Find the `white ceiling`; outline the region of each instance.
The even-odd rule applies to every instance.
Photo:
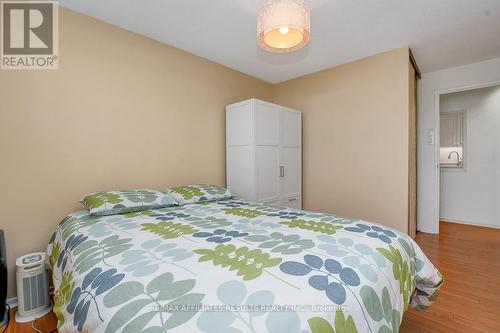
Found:
[[[475,62],[500,56],[500,0],[311,0],[311,40],[308,47],[290,54],[273,54],[259,49],[256,43],[256,14],[259,7],[263,5],[264,0],[59,0],[62,6],[85,14],[176,47],[272,83],[280,82],[357,59],[399,47],[410,46],[423,72],[427,72]]]

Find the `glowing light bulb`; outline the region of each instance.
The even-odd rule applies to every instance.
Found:
[[[284,35],[288,34],[289,30],[290,29],[286,26],[281,27],[279,28],[279,32],[283,35]]]
[[[264,5],[259,11],[257,17],[257,43],[263,49],[271,52],[284,53],[300,49],[309,43],[310,29],[310,9],[307,0],[266,0]]]

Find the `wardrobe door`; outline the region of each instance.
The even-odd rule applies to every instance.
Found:
[[[292,147],[299,148],[301,145],[301,115],[299,112],[291,110],[285,108],[281,108],[279,115],[280,119],[280,129],[279,127],[280,135],[280,146],[287,147]]]
[[[256,185],[257,201],[264,202],[270,202],[279,200],[279,110],[274,106],[257,101],[255,107],[255,159]]]
[[[229,190],[235,195],[244,198],[255,200],[256,196],[254,182],[254,153],[252,143],[253,128],[252,123],[253,116],[252,103],[249,101],[226,106],[226,183]]]
[[[301,200],[300,196],[301,188],[301,152],[299,148],[289,147],[280,147],[280,192],[281,204],[284,206],[296,208],[301,208],[300,202]]]
[[[274,201],[279,199],[279,172],[278,147],[274,146],[256,146],[255,149],[257,193],[257,201],[264,202]]]
[[[301,208],[301,199],[300,195],[301,191],[301,113],[284,108],[280,109],[280,197],[282,206],[297,208]]]

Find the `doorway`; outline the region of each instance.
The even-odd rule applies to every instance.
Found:
[[[500,84],[455,91],[448,91],[439,94],[439,217],[437,224],[441,221],[490,227],[500,228]]]

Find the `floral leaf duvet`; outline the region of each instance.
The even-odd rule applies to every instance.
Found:
[[[423,311],[437,296],[443,278],[413,240],[399,232],[377,224],[326,214],[267,206],[235,199],[202,203],[107,216],[90,216],[88,211],[79,211],[68,216],[60,222],[50,241],[47,250],[55,288],[54,307],[60,332],[191,332],[223,333],[254,332],[291,333],[398,332],[403,313],[410,307]]]

